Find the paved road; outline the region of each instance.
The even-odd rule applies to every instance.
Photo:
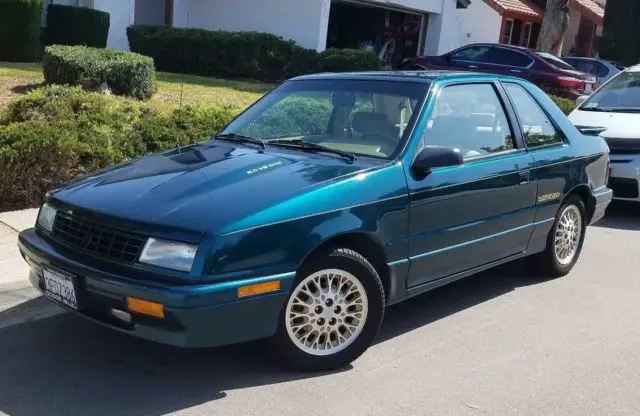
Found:
[[[319,375],[281,373],[264,354],[259,343],[199,351],[182,351],[144,342],[98,327],[66,313],[20,323],[21,307],[35,312],[48,305],[44,299],[34,299],[0,312],[0,415],[157,415],[174,413],[188,415],[441,415],[640,415],[640,224],[640,208],[616,205],[608,217],[589,231],[581,260],[569,277],[545,282],[529,275],[521,262],[477,275],[389,309],[378,343],[346,371]]]

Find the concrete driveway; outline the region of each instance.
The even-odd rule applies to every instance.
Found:
[[[544,282],[528,273],[522,261],[485,272],[390,308],[376,345],[349,368],[333,374],[288,374],[275,367],[258,343],[198,351],[177,350],[141,341],[99,327],[72,315],[54,311],[21,319],[24,308],[38,312],[50,304],[37,297],[0,311],[0,415],[159,415],[172,413],[190,415],[440,415],[636,415],[640,414],[640,212],[637,205],[615,205],[606,219],[589,229],[581,260],[569,277]]]

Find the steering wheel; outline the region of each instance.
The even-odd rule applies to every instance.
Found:
[[[361,135],[360,140],[371,143],[380,144],[381,148],[380,151],[386,155],[391,155],[395,150],[398,145],[399,141],[391,137],[381,134],[371,133]]]

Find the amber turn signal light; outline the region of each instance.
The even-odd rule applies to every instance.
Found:
[[[238,288],[237,293],[238,297],[245,297],[276,291],[280,289],[281,285],[279,280],[277,280],[250,285],[244,286]]]
[[[127,307],[130,312],[151,316],[162,319],[164,318],[164,306],[161,304],[131,297],[126,298]]]

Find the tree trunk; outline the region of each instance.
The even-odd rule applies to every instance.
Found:
[[[569,0],[547,0],[546,8],[537,45],[538,50],[558,55],[561,53],[562,44],[564,36],[569,24]]]

